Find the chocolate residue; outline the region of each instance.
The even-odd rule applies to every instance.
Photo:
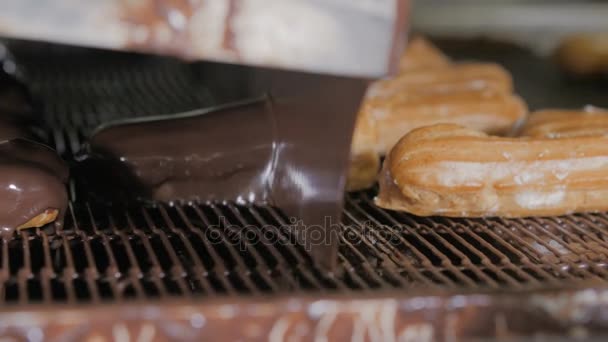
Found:
[[[23,139],[15,139],[0,142],[0,189],[3,193],[0,198],[0,233],[4,239],[11,237],[16,228],[49,209],[55,209],[59,210],[55,224],[58,229],[62,227],[68,201],[66,185],[68,178],[68,168],[55,151],[44,145]]]
[[[138,50],[143,48],[187,57],[190,50],[190,32],[189,27],[191,18],[203,1],[175,0],[127,1],[123,1],[124,20],[128,25],[129,30],[128,35],[128,46]]]

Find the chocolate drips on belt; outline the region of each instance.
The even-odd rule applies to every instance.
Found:
[[[42,213],[48,209],[55,209],[59,211],[55,224],[56,228],[61,228],[63,224],[63,219],[67,208],[68,198],[65,185],[68,179],[68,168],[55,151],[44,145],[23,139],[15,139],[0,142],[0,191],[2,191],[0,199],[0,233],[3,238],[10,238],[17,227]]]

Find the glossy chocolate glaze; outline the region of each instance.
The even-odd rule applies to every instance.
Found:
[[[232,201],[271,205],[280,208],[292,219],[294,234],[316,259],[331,268],[336,264],[337,240],[350,145],[355,115],[366,86],[365,80],[296,72],[213,64],[204,74],[211,84],[210,89],[220,90],[214,97],[229,105],[184,114],[118,121],[101,127],[94,132],[77,167],[79,177],[94,194],[114,202],[118,199],[148,199],[166,202],[176,201]],[[244,98],[252,99],[244,102],[233,102]]]
[[[93,188],[102,187],[97,194],[110,194],[109,201],[143,199],[152,199],[167,202],[179,200],[188,201],[198,200],[203,201],[232,199],[240,202],[249,201],[267,202],[268,196],[268,178],[272,170],[272,128],[266,124],[268,103],[265,98],[253,100],[216,109],[196,111],[177,115],[118,121],[101,127],[92,135],[87,148],[87,160],[82,163],[98,184],[90,184]],[[229,198],[224,197],[226,193],[231,194]]]
[[[10,238],[17,227],[35,217],[48,209],[55,209],[60,210],[54,225],[60,229],[63,224],[63,219],[67,208],[68,198],[65,184],[68,179],[68,168],[61,158],[51,149],[44,145],[23,139],[14,139],[0,142],[0,191],[2,191],[0,198],[0,232],[3,238]]]

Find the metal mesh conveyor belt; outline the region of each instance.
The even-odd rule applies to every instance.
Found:
[[[339,268],[336,272],[326,273],[314,265],[303,248],[295,244],[289,228],[290,221],[278,209],[229,203],[129,207],[97,204],[82,196],[73,198],[64,232],[22,231],[18,238],[0,244],[0,301],[13,303],[118,301],[129,299],[247,294],[339,292],[442,288],[469,290],[507,290],[543,286],[564,286],[578,280],[608,281],[608,214],[594,214],[559,217],[508,220],[499,218],[485,219],[418,218],[406,214],[385,211],[374,206],[372,200],[376,189],[348,195],[340,228]],[[200,67],[162,58],[47,46],[35,53],[16,52],[29,74],[32,89],[44,104],[44,113],[51,129],[52,143],[68,161],[78,149],[88,131],[98,123],[117,117],[177,112],[214,104],[212,93],[206,86]],[[88,189],[79,189],[75,193],[86,193]]]

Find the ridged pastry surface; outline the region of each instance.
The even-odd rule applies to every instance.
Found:
[[[492,89],[508,93],[513,92],[513,81],[510,73],[501,66],[493,63],[460,63],[430,68],[425,68],[404,72],[392,78],[375,82],[368,90],[367,97],[376,99],[380,98],[384,99],[398,96],[408,95],[412,93],[443,93],[452,91]]]
[[[608,111],[603,109],[592,107],[587,107],[582,110],[544,110],[533,113],[522,129],[520,135],[532,137],[563,138],[570,137],[608,135]]]
[[[375,119],[363,109],[359,112],[351,145],[350,164],[348,172],[346,187],[346,191],[354,191],[371,187],[375,182],[380,166],[380,157],[377,151],[378,134]],[[431,84],[437,77],[436,73],[426,74],[423,70],[431,70],[437,67],[441,68],[450,65],[450,59],[431,43],[421,36],[415,36],[408,44],[407,48],[401,58],[398,75],[393,78],[375,82],[370,86],[366,98],[370,98],[375,89],[387,92],[402,92],[404,84],[411,84],[407,77],[404,79],[400,76],[406,73],[420,71],[416,78]],[[414,83],[411,88],[418,88]],[[457,79],[457,75],[450,76]]]
[[[458,217],[473,217],[492,216],[515,217],[558,215],[571,213],[608,210],[608,137],[581,137],[557,139],[541,138],[508,138],[489,136],[483,133],[456,125],[442,124],[417,129],[402,138],[391,151],[384,163],[380,178],[380,191],[375,203],[383,208],[406,211],[421,216],[436,215]]]
[[[462,125],[493,134],[507,135],[513,133],[515,129],[527,116],[527,106],[522,99],[513,94],[513,81],[509,72],[499,65],[491,63],[453,63],[438,49],[422,37],[415,37],[410,42],[401,60],[401,68],[396,76],[373,83],[369,88],[359,113],[351,150],[351,164],[347,180],[347,190],[352,191],[372,186],[375,181],[379,164],[379,155],[385,155],[390,149],[403,135],[416,128],[441,123],[450,123]]]
[[[519,122],[523,121],[527,114],[527,107],[524,101],[515,95],[489,89],[484,90],[464,89],[463,90],[428,94],[421,93],[379,100],[370,100],[364,104],[362,115],[369,116],[375,123],[377,140],[375,145],[379,154],[386,154],[395,143],[405,134],[416,128],[442,123],[456,124],[493,134],[504,135],[511,133]]]

